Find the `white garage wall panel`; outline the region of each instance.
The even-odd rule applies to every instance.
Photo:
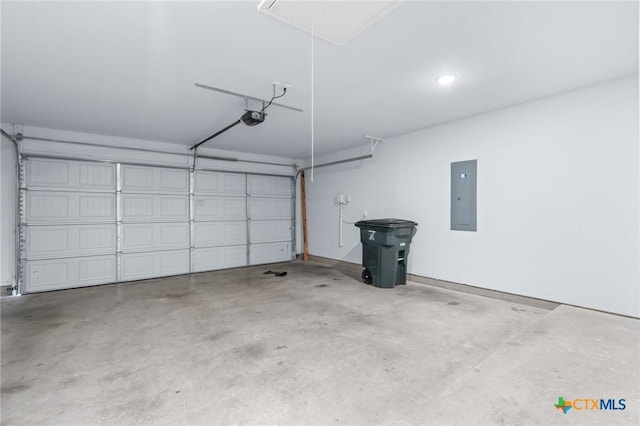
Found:
[[[195,171],[180,168],[57,159],[36,156],[25,159],[22,199],[23,204],[21,234],[23,238],[21,266],[26,293],[167,276],[196,272],[292,260],[292,178],[231,172]]]

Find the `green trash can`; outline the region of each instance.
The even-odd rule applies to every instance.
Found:
[[[406,285],[407,259],[409,254],[411,241],[417,230],[417,223],[412,221],[392,218],[385,219],[363,220],[355,224],[360,230],[362,249],[362,264],[365,268],[362,274],[363,282],[381,288],[392,288],[398,285]]]

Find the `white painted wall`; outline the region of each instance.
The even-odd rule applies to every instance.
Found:
[[[15,256],[15,205],[16,201],[15,197],[16,183],[16,157],[12,142],[1,136],[0,163],[0,283],[2,287],[0,289],[0,295],[6,295],[5,288],[14,285],[16,281]],[[3,128],[10,132],[11,128],[7,128]]]
[[[338,206],[334,200],[338,193],[350,194],[352,201],[345,209],[345,219],[354,221],[367,209],[370,218],[395,217],[418,221],[419,227],[409,259],[409,272],[418,275],[640,317],[639,168],[638,79],[637,75],[388,139],[377,148],[374,159],[316,170],[314,182],[307,181],[310,252],[314,255],[360,263],[361,253],[358,228],[345,224],[344,247],[338,247]],[[450,162],[478,159],[478,232],[450,231]],[[317,159],[315,163],[362,154],[364,148]]]

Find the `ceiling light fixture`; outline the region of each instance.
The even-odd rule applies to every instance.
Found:
[[[446,73],[448,74],[444,74],[437,77],[436,80],[440,85],[448,85],[452,83],[457,80],[458,76],[458,74],[452,73]]]

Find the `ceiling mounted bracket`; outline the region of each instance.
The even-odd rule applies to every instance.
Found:
[[[369,139],[370,141],[370,153],[373,154],[378,144],[379,143],[384,141],[384,139],[382,138],[372,136],[368,135],[364,135],[364,137]]]
[[[248,100],[252,100],[260,102],[264,104],[269,101],[265,99],[255,97],[244,94],[223,89],[199,83],[195,83],[195,86],[201,88],[209,90],[215,91],[233,96],[240,97],[246,99],[245,104],[248,110]],[[296,107],[274,102],[272,102],[271,105],[296,111],[303,112],[304,110]]]

